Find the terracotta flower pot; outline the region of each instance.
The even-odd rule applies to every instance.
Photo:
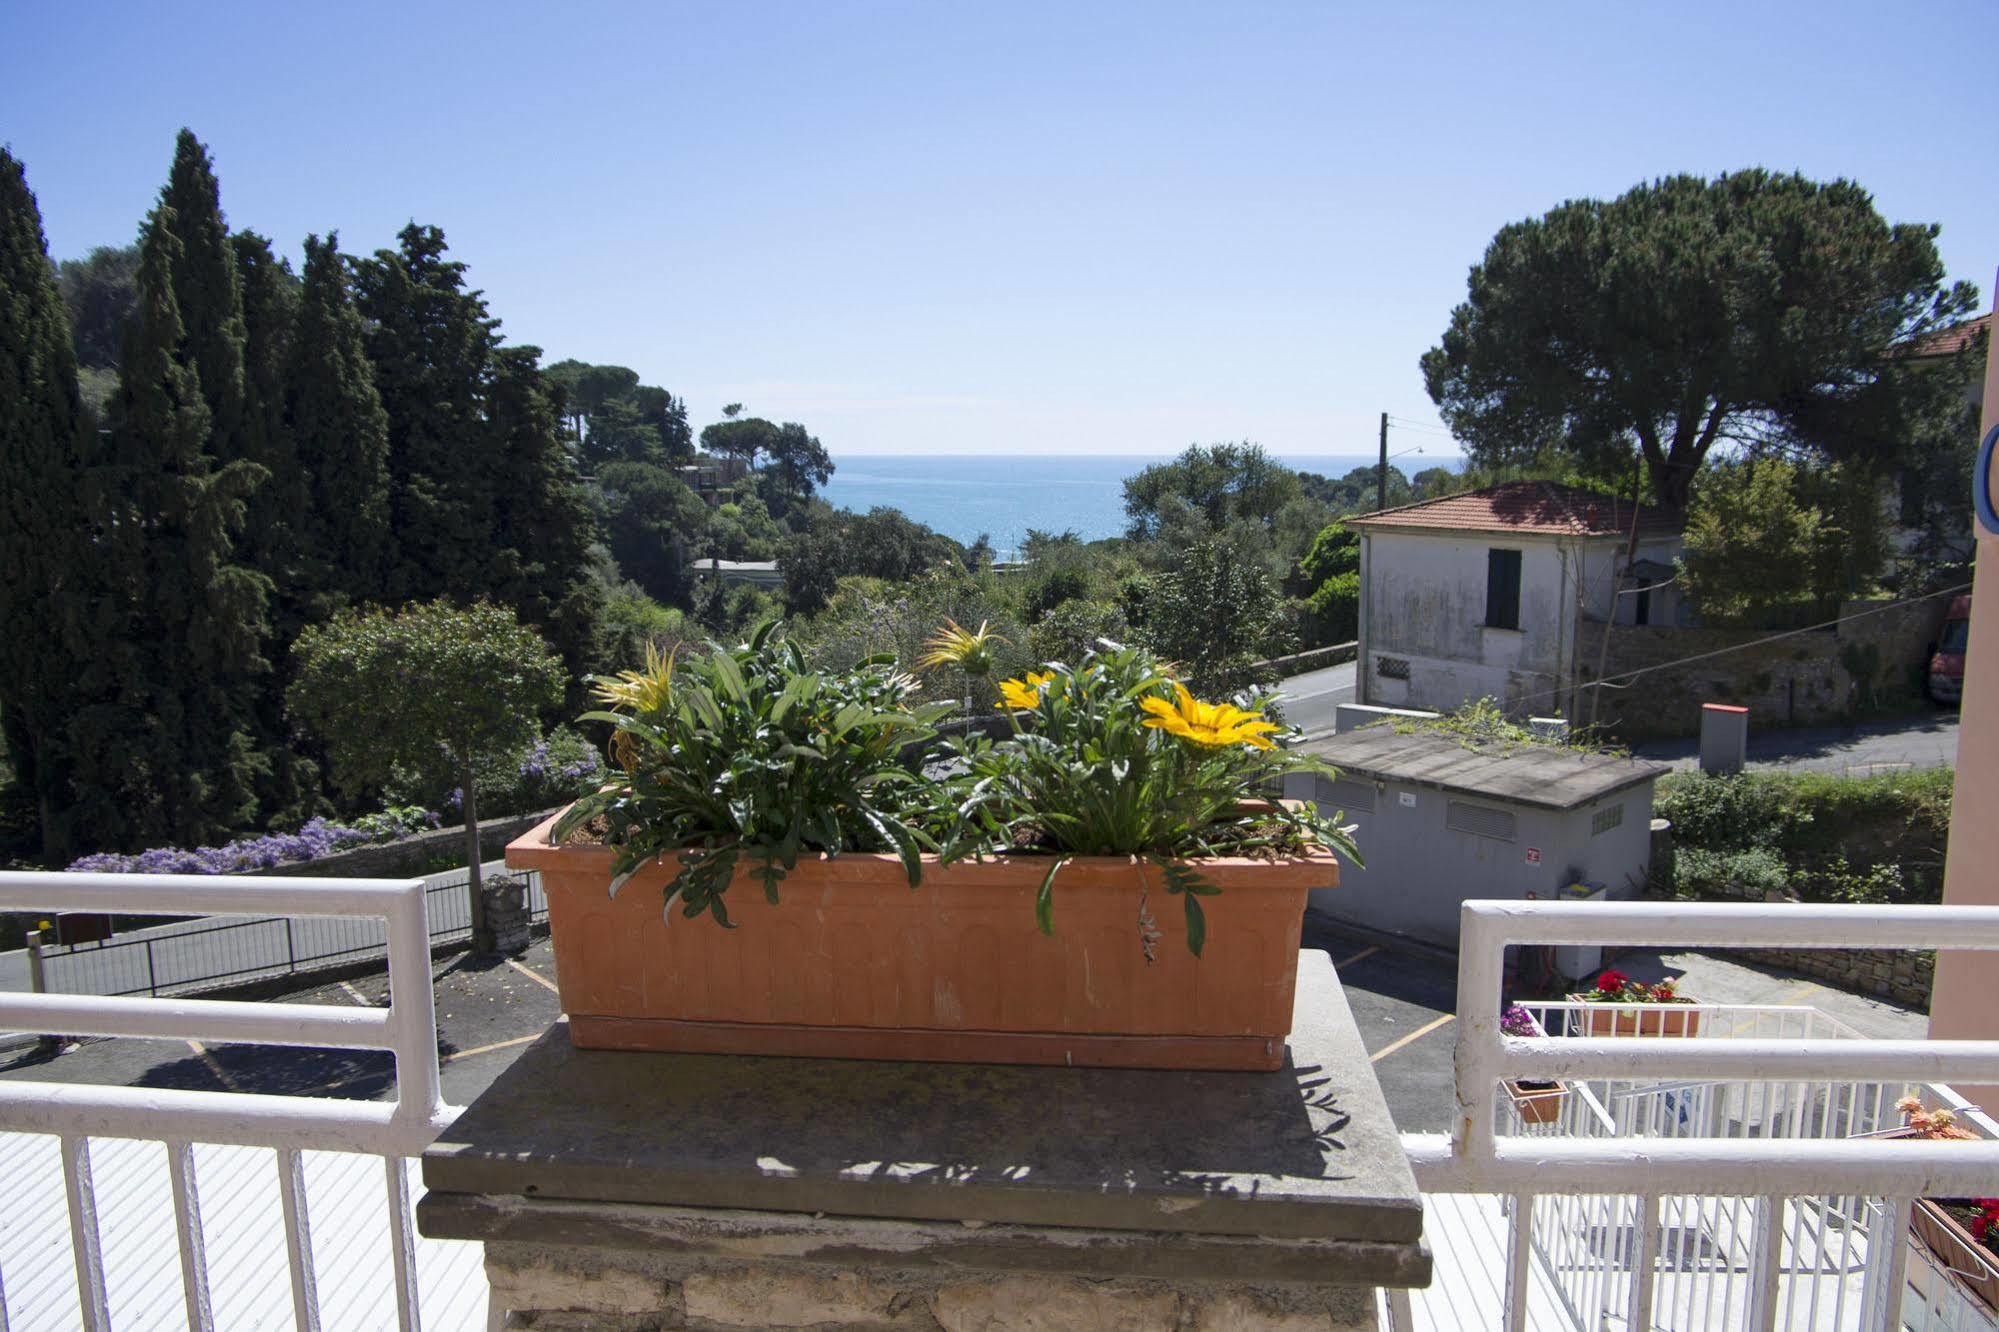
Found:
[[[746,869],[728,895],[733,931],[708,919],[662,918],[662,889],[675,870],[669,862],[645,869],[610,898],[612,851],[600,845],[548,845],[552,818],[506,848],[510,868],[540,870],[550,913],[560,991],[574,1044],[587,1048],[1092,1066],[1266,1070],[1281,1067],[1291,1019],[1302,917],[1309,889],[1338,885],[1337,863],[1329,852],[1272,861],[1233,859],[1204,862],[1203,873],[1223,891],[1202,901],[1208,923],[1203,958],[1186,952],[1182,903],[1166,893],[1159,870],[1125,857],[1079,857],[1056,880],[1053,936],[1039,933],[1032,904],[1049,862],[1036,856],[926,867],[914,890],[894,856],[855,853],[801,862],[780,884],[781,903],[772,906]],[[1142,887],[1162,935],[1148,964],[1137,932]]]
[[[1515,1081],[1507,1080],[1504,1085],[1524,1124],[1547,1124],[1557,1122],[1568,1093],[1566,1088],[1558,1082],[1547,1086],[1530,1087]]]
[[[1685,1008],[1642,1008],[1627,1004],[1601,1003],[1580,1010],[1582,1035],[1591,1037],[1606,1036],[1694,1036],[1698,1034],[1701,1014],[1690,1002]],[[1590,1003],[1579,996],[1571,995],[1570,1000]]]
[[[1969,1229],[1935,1200],[1918,1198],[1911,1212],[1910,1233],[1927,1248],[1950,1274],[1953,1281],[1980,1300],[1988,1308],[1999,1313],[1999,1257],[1972,1236]]]

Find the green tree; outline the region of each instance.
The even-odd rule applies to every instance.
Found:
[[[1359,592],[1359,535],[1343,523],[1335,522],[1322,529],[1298,567],[1298,575],[1305,592],[1307,646],[1350,642],[1357,636]]]
[[[252,456],[246,433],[246,331],[242,292],[235,254],[220,203],[219,185],[206,147],[185,127],[177,135],[175,157],[161,201],[168,206],[163,213],[179,244],[179,256],[172,270],[173,292],[183,326],[181,356],[193,369],[210,417],[210,452],[222,463]]]
[[[691,460],[696,451],[684,401],[662,388],[639,384],[630,395],[630,400],[643,423],[651,426],[659,435],[667,463],[683,463]]]
[[[698,495],[666,469],[634,463],[615,463],[601,469],[595,478],[601,501],[602,524],[609,550],[621,573],[634,581],[650,596],[663,602],[681,603],[686,598],[688,577],[686,564],[708,521],[709,511]]]
[[[1688,512],[1679,574],[1685,594],[1706,623],[1770,627],[1829,612],[1841,598],[1865,591],[1885,552],[1879,487],[1863,474],[1834,468],[1804,469],[1778,459],[1723,462],[1709,467],[1698,480]]]
[[[795,617],[817,613],[825,607],[833,595],[847,559],[845,537],[841,524],[828,512],[815,512],[806,523],[784,538],[779,546],[776,562],[783,581],[783,594],[787,613]]]
[[[0,400],[7,408],[0,412],[0,722],[15,780],[36,809],[44,857],[63,864],[70,855],[70,727],[77,702],[73,688],[78,661],[90,648],[78,632],[79,575],[88,554],[78,497],[85,464],[95,442],[79,390],[70,324],[48,255],[39,211],[20,162],[0,148],[0,293]]]
[[[135,309],[136,277],[140,255],[138,245],[120,246],[99,246],[81,260],[64,260],[60,266],[60,290],[69,314],[77,363],[83,368],[116,371],[126,324]]]
[[[1611,201],[1579,200],[1501,230],[1470,274],[1468,296],[1422,364],[1429,393],[1476,464],[1524,461],[1553,447],[1592,475],[1627,476],[1632,455],[1642,456],[1656,499],[1684,506],[1703,462],[1717,445],[1775,449],[1882,470],[1902,446],[1917,370],[1889,350],[1964,316],[1977,301],[1969,284],[1947,285],[1932,226],[1886,223],[1865,191],[1845,179],[1826,183],[1754,169],[1707,179],[1680,175],[1637,187]]]
[[[714,456],[740,459],[747,468],[755,469],[759,458],[774,452],[780,428],[766,419],[753,417],[747,418],[731,415],[729,419],[709,425],[701,433],[700,440],[702,451]],[[732,404],[739,412],[740,404]]]
[[[294,714],[327,744],[336,778],[353,794],[382,786],[402,767],[422,782],[456,783],[461,791],[475,949],[490,951],[495,943],[483,910],[476,772],[481,764],[530,744],[540,733],[539,714],[558,705],[567,682],[559,659],[510,610],[483,602],[464,610],[437,600],[394,610],[347,610],[327,624],[308,627],[294,647],[294,680],[288,696]]]
[[[1225,539],[1213,539],[1185,550],[1176,569],[1156,581],[1144,610],[1143,641],[1163,658],[1180,664],[1198,691],[1229,693],[1268,682],[1268,673],[1256,663],[1289,650],[1282,594],[1263,561],[1243,559],[1237,546]]]
[[[1176,500],[1203,514],[1211,530],[1219,530],[1238,520],[1268,525],[1285,505],[1300,493],[1298,474],[1271,459],[1258,444],[1192,445],[1172,462],[1151,465],[1123,482],[1124,502],[1132,540],[1151,540],[1158,537]]]
[[[768,443],[769,468],[781,506],[774,505],[780,516],[788,512],[798,500],[809,498],[830,479],[835,469],[830,456],[819,440],[798,423],[788,421],[778,428]]]
[[[263,575],[236,562],[234,540],[243,523],[246,500],[267,476],[259,465],[242,457],[222,463],[209,452],[212,419],[180,317],[174,276],[183,254],[174,212],[164,193],[143,232],[138,305],[121,359],[121,386],[105,484],[93,488],[90,635],[97,648],[78,673],[90,700],[76,715],[78,818],[108,844],[210,844],[250,824],[257,811],[257,782],[268,774],[256,744],[255,702],[269,664],[261,654],[271,584]]]
[[[621,463],[660,465],[666,460],[666,448],[657,427],[645,419],[630,401],[615,399],[601,405],[590,415],[588,432],[579,445],[579,459],[586,471],[594,473],[607,466]]]
[[[287,376],[286,415],[300,480],[309,494],[297,515],[307,622],[323,619],[344,606],[383,598],[390,543],[389,425],[366,350],[366,329],[355,304],[335,234],[307,237],[299,312]]]

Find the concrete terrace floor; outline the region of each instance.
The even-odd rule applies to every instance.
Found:
[[[1454,1105],[1455,961],[1439,953],[1357,934],[1308,914],[1304,944],[1333,958],[1397,1126],[1404,1131],[1446,1131]],[[52,1057],[25,1048],[0,1053],[0,1078],[376,1099],[393,1094],[392,1063],[387,1053],[118,1039],[83,1041]],[[464,954],[438,960],[434,968],[443,1090],[450,1103],[464,1105],[474,1098],[559,1014],[551,944],[543,937],[519,959],[474,959]],[[1852,995],[1790,973],[1736,961],[1718,952],[1626,953],[1615,960],[1619,968],[1646,978],[1680,975],[1684,992],[1714,1003],[1814,1005],[1873,1037],[1922,1037],[1926,1034],[1927,1016],[1881,1000]],[[317,986],[286,997],[293,1002],[345,1005],[386,1003],[387,978],[380,974]]]

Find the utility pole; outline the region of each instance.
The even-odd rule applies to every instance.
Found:
[[[1377,493],[1377,511],[1384,510],[1388,507],[1386,502],[1388,475],[1388,438],[1389,416],[1385,411],[1380,414],[1379,443],[1379,459]]]

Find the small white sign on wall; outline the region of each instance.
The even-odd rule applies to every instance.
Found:
[[[1399,804],[1403,807],[1411,808],[1415,807],[1417,803],[1417,799],[1415,794],[1411,792],[1401,792],[1398,797]]]

